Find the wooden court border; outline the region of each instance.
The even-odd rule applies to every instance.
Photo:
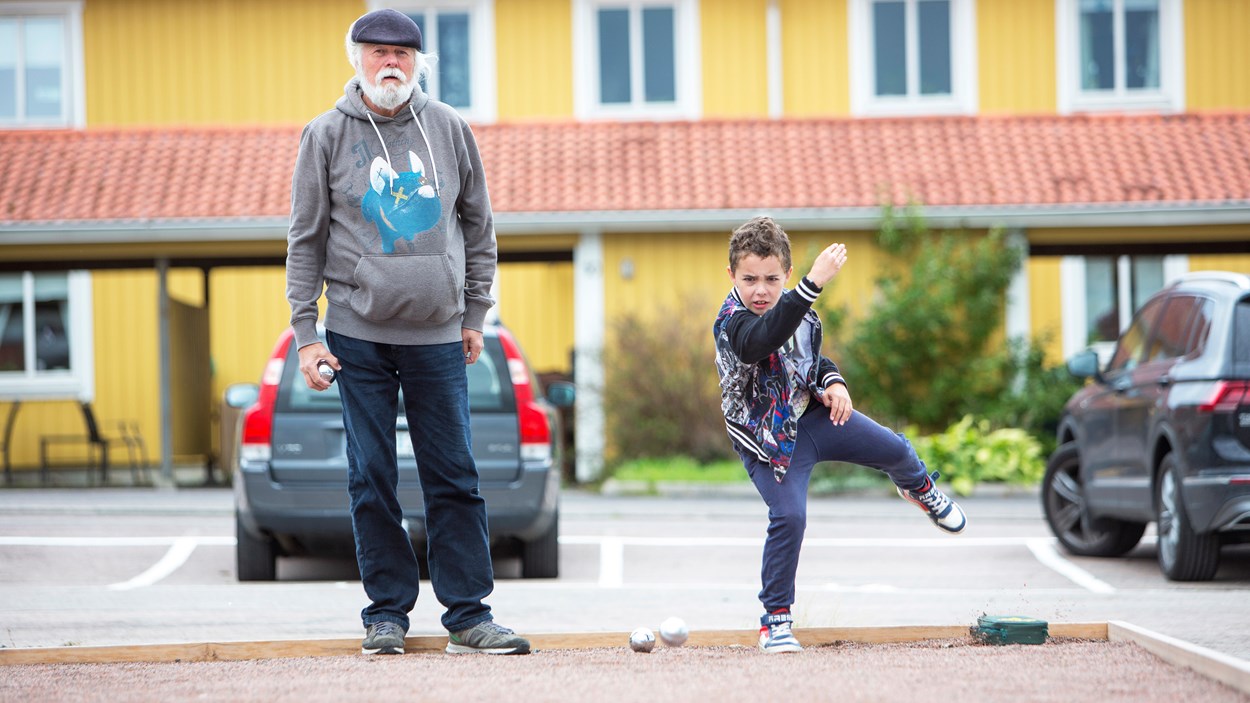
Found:
[[[0,665],[93,664],[229,661],[298,657],[347,656],[359,654],[360,638],[166,644],[21,648],[0,648]],[[1173,665],[1182,666],[1250,695],[1250,662],[1120,621],[1085,623],[1049,623],[1048,632],[1051,637],[1132,642]],[[933,626],[795,628],[796,637],[809,646],[830,645],[841,641],[875,644],[962,638],[970,633],[966,625]],[[599,633],[554,633],[527,635],[535,651],[626,647],[628,632],[603,632]],[[756,646],[756,632],[744,630],[691,631],[687,646]],[[443,652],[447,636],[408,636],[404,645],[407,653],[435,654]]]

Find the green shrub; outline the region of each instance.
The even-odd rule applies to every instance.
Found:
[[[610,467],[634,459],[679,456],[689,457],[700,464],[734,457],[720,410],[720,396],[711,330],[712,317],[695,301],[687,301],[679,310],[665,309],[657,310],[653,321],[644,321],[633,313],[620,316],[611,324],[616,342],[604,354],[605,382],[603,398],[610,453],[607,463]]]
[[[957,494],[968,495],[978,482],[997,482],[1020,485],[1034,485],[1041,481],[1045,468],[1045,461],[1040,442],[1028,432],[1017,428],[993,429],[989,420],[968,415],[939,434],[913,437],[912,442],[917,453],[931,471],[936,469]]]
[[[888,425],[915,424],[928,431],[939,431],[967,413],[976,413],[1006,390],[1013,376],[1008,353],[997,340],[1002,327],[1007,289],[1024,256],[998,229],[982,237],[959,231],[931,232],[915,209],[909,209],[900,223],[892,208],[886,208],[877,244],[890,256],[876,280],[878,295],[867,315],[856,321],[848,335],[839,335],[846,318],[844,311],[831,311],[825,295],[816,303],[839,339],[837,363],[845,366],[856,405]]]
[[[1027,431],[1037,439],[1041,446],[1043,456],[1048,456],[1055,450],[1057,443],[1057,424],[1067,400],[1081,387],[1082,382],[1069,374],[1064,365],[1045,367],[1044,362],[1045,338],[1039,338],[1026,347],[1018,339],[1009,346],[1010,365],[1008,372],[1014,379],[1010,387],[997,398],[987,402],[978,414],[988,419],[994,427],[1016,427]]]

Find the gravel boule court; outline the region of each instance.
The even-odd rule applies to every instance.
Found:
[[[957,700],[996,703],[1031,701],[1126,703],[1187,700],[1250,703],[1250,664],[1122,623],[1050,624],[1050,636],[1043,644],[987,644],[971,636],[968,626],[795,629],[806,648],[802,653],[768,656],[756,651],[750,631],[693,631],[685,647],[656,646],[652,653],[634,653],[628,646],[629,632],[532,635],[535,652],[527,656],[446,655],[441,652],[445,637],[411,637],[404,656],[362,656],[357,639],[0,650],[0,700],[103,701],[227,700],[232,701],[326,701],[384,699],[434,701],[598,701],[602,700],[747,701],[778,698],[799,701]]]

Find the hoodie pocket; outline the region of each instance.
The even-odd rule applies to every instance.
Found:
[[[377,322],[396,320],[418,323],[441,324],[464,312],[462,284],[458,282],[446,253],[431,254],[363,256],[358,262],[354,274],[356,286],[350,297],[351,308],[363,318]]]

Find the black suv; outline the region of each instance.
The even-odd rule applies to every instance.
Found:
[[[1085,351],[1068,360],[1068,370],[1077,377],[1093,379],[1067,402],[1058,429],[1059,446],[1050,458],[1040,493],[1049,527],[1067,551],[1080,556],[1122,556],[1137,546],[1148,523],[1158,524],[1158,563],[1168,579],[1180,581],[1211,580],[1218,569],[1221,545],[1250,541],[1250,277],[1220,271],[1188,274],[1148,299],[1119,339],[1107,367],[1101,370],[1095,352]]]
[[[276,557],[349,552],[353,542],[347,490],[346,438],[337,383],[321,393],[308,389],[301,375],[290,328],[280,335],[258,386],[241,383],[227,390],[226,405],[241,410],[233,476],[237,525],[237,575],[240,581],[268,581],[276,578]],[[484,330],[485,347],[478,362],[467,367],[472,447],[479,474],[480,492],[486,500],[492,553],[514,553],[520,556],[522,578],[557,578],[561,435],[557,407],[568,407],[575,401],[572,383],[551,383],[544,395],[517,342],[505,327],[488,324]],[[400,490],[407,528],[421,558],[425,539],[422,495],[402,400],[396,408]]]

